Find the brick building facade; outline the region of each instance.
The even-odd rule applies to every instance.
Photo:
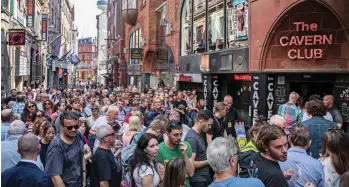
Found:
[[[96,72],[96,43],[95,38],[91,37],[87,38],[82,38],[78,40],[78,46],[79,58],[81,61],[79,65],[77,65],[77,69],[75,75],[76,82],[77,81],[87,82],[89,80],[95,80]]]

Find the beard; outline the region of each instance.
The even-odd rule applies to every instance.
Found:
[[[177,140],[177,141],[174,139],[169,137],[169,141],[174,145],[178,146],[181,141],[181,139]]]
[[[270,151],[270,157],[274,159],[275,160],[282,161],[283,162],[287,160],[287,151],[285,154],[273,152],[274,151]]]

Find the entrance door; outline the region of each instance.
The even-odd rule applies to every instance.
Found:
[[[333,95],[333,91],[334,85],[333,83],[323,82],[291,82],[290,85],[290,91],[294,91],[298,93],[301,97],[307,100],[309,99],[309,97],[315,94],[319,96],[321,98],[326,95]]]
[[[252,83],[247,81],[237,82],[234,81],[233,83],[229,83],[227,86],[228,89],[227,92],[229,96],[230,94],[233,98],[233,105],[232,107],[236,109],[240,120],[244,121],[246,126],[252,126],[251,108],[252,100],[252,93],[251,91]]]

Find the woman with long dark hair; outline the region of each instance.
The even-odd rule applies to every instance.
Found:
[[[159,185],[160,181],[160,177],[156,169],[156,164],[154,160],[155,158],[158,154],[158,141],[156,136],[152,134],[146,133],[145,134],[141,136],[140,140],[139,140],[135,149],[133,160],[131,164],[131,168],[133,168],[133,178],[137,187],[156,187]]]
[[[186,173],[186,169],[184,160],[178,158],[174,158],[176,159],[173,159],[166,164],[165,175],[164,180],[163,187],[185,187]]]
[[[343,130],[339,129],[335,129],[329,131],[325,133],[323,140],[321,152],[322,152],[322,157],[320,160],[324,166],[325,176],[325,187],[338,187],[340,180],[340,176],[344,174],[345,172],[349,171],[349,137],[345,134]]]
[[[22,115],[21,116],[21,120],[25,123],[26,123],[27,128],[28,126],[33,124],[35,120],[36,116],[36,114],[38,110],[36,103],[33,101],[27,101],[25,104],[24,111]]]
[[[44,122],[42,126],[41,125],[42,133],[42,137],[40,141],[41,147],[40,154],[40,158],[45,168],[46,156],[46,155],[49,145],[55,136],[56,132],[55,127],[51,122],[46,122],[48,121]]]

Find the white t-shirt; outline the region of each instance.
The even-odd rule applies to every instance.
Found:
[[[134,171],[133,172],[133,177],[137,187],[142,187],[142,178],[148,175],[152,175],[153,177],[153,187],[157,187],[159,185],[160,181],[160,177],[157,172],[153,164],[154,163],[151,163],[151,167],[144,164],[139,167],[136,167]]]

